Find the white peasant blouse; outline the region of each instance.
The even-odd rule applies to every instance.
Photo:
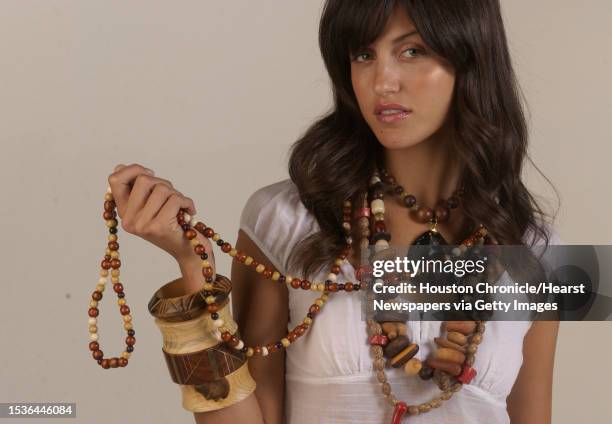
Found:
[[[393,410],[385,401],[374,373],[367,339],[366,324],[361,317],[360,296],[331,296],[311,327],[299,341],[286,350],[286,393],[285,416],[287,424],[346,424],[350,423],[373,424],[389,423]],[[478,376],[438,408],[426,413],[406,418],[413,424],[427,423],[446,424],[470,423],[502,424],[510,423],[505,404],[522,364],[523,339],[532,324],[527,321],[489,321],[474,364]],[[296,187],[289,178],[258,189],[248,199],[240,217],[240,227],[261,250],[279,271],[287,275],[287,258],[298,242],[319,229],[316,219],[302,204]],[[386,373],[395,396],[411,405],[428,401],[440,393],[439,388],[430,381],[406,377],[402,369],[389,369]],[[424,361],[434,347],[433,339],[440,334],[441,321],[408,321],[408,336],[421,347],[415,356]],[[314,291],[289,290],[290,329],[300,324],[308,309],[318,295]],[[338,282],[356,281],[354,267],[348,262],[341,266]],[[324,281],[328,270],[324,269],[320,275],[300,277],[315,281]],[[561,244],[557,233],[550,227],[550,244]]]

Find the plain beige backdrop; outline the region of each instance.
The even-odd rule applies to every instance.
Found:
[[[195,200],[200,217],[233,243],[236,237],[240,211],[249,194],[261,186],[286,178],[287,149],[315,118],[331,105],[328,79],[318,52],[317,32],[322,0],[197,1],[1,0],[0,5],[0,175],[2,183],[1,217],[2,295],[0,299],[0,402],[77,402],[77,423],[145,422],[150,423],[193,423],[193,415],[181,408],[179,388],[170,381],[161,352],[161,337],[146,308],[154,289],[178,275],[178,268],[168,255],[140,239],[119,231],[126,298],[133,312],[137,343],[128,368],[103,371],[88,353],[87,306],[104,250],[106,229],[100,214],[108,175],[117,163],[143,163]],[[611,3],[605,0],[502,0],[511,53],[529,106],[532,158],[558,189],[563,203],[555,226],[567,244],[610,244],[612,231],[608,223],[612,201],[609,182],[610,118],[612,114]],[[612,326],[608,323],[562,323],[555,366],[554,423],[608,423],[611,418],[607,380],[611,375]],[[107,356],[121,353],[123,334],[115,299],[101,302],[100,330],[101,346]],[[554,209],[557,200],[543,179],[527,165],[527,184]],[[218,253],[219,270],[229,270],[229,256]]]

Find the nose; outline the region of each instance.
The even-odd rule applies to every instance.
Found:
[[[379,60],[376,66],[374,84],[374,90],[377,95],[382,96],[398,92],[400,86],[399,77],[397,71],[393,65],[388,61]]]

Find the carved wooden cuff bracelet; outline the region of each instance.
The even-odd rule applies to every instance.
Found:
[[[183,408],[193,412],[204,412],[227,407],[245,398],[255,390],[255,382],[250,375],[245,354],[215,339],[214,333],[216,329],[210,316],[206,311],[206,303],[201,292],[175,297],[168,297],[180,283],[180,279],[176,279],[157,290],[149,303],[149,311],[155,318],[155,323],[161,331],[163,339],[162,351],[172,380],[181,386]],[[227,277],[217,274],[213,292],[217,297],[221,307],[218,312],[226,327],[233,333],[237,331],[237,326],[230,314],[228,298],[230,285]]]

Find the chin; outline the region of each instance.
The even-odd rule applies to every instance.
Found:
[[[420,143],[423,139],[410,136],[394,135],[382,133],[378,133],[377,137],[380,143],[386,148],[390,150],[402,149],[411,147]]]

